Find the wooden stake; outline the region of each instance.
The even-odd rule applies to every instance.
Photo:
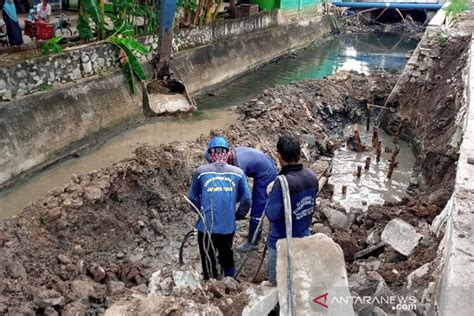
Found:
[[[401,122],[398,128],[393,140],[393,144],[397,144],[399,138],[401,133],[402,125],[403,127],[403,122]]]
[[[382,142],[380,141],[378,141],[376,148],[376,161],[379,162],[380,160],[382,149]]]
[[[363,167],[359,165],[358,167],[357,165],[357,169],[354,173],[355,176],[359,178],[361,177],[362,168]]]
[[[393,152],[392,153],[391,159],[389,167],[389,171],[387,175],[388,178],[391,178],[393,173],[393,171],[396,165],[397,165],[396,160],[396,158],[400,150],[400,147],[397,145],[395,145],[395,148]]]
[[[344,185],[342,187],[342,195],[346,195],[347,191],[347,187],[348,186]]]
[[[373,131],[372,144],[373,148],[376,148],[379,140],[378,129],[378,128],[374,126]]]
[[[370,166],[371,159],[370,157],[366,157],[365,164],[364,170],[365,169],[367,171],[369,170]]]

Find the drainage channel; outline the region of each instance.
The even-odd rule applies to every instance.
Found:
[[[169,117],[146,121],[142,124],[112,137],[100,146],[93,148],[78,158],[65,161],[54,165],[16,186],[0,194],[0,219],[18,214],[30,202],[35,200],[53,188],[66,182],[74,174],[79,174],[107,166],[131,156],[134,149],[141,144],[155,145],[177,141],[191,140],[214,129],[229,127],[237,117],[228,111],[229,107],[248,101],[263,90],[279,84],[285,84],[307,78],[321,78],[332,74],[339,70],[352,70],[366,74],[379,69],[395,72],[401,71],[406,62],[406,56],[416,47],[418,40],[405,34],[391,33],[355,33],[345,34],[277,60],[202,96],[197,99],[199,111],[188,117]],[[335,173],[334,181],[347,181],[346,177],[352,176],[352,169],[358,157],[341,151],[336,155],[335,162],[339,159],[344,169]],[[376,174],[366,183],[361,179],[360,193],[354,192],[359,197],[356,204],[369,197],[369,201],[376,202],[389,197],[382,193],[372,197],[374,185],[381,185],[374,179],[381,176]],[[391,183],[396,182],[397,189],[390,191],[386,180],[380,191],[389,190],[395,200],[400,198],[398,186],[406,187],[411,166],[401,161],[402,179],[394,178]],[[402,148],[408,145],[402,144]],[[353,192],[351,187],[349,193]]]

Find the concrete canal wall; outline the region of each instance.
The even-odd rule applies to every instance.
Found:
[[[79,144],[85,144],[94,139],[99,132],[121,125],[134,115],[140,114],[142,97],[139,90],[134,96],[130,94],[126,77],[115,63],[118,51],[108,43],[98,43],[57,54],[2,67],[0,73],[0,94],[7,94],[11,101],[0,103],[0,141],[1,145],[0,168],[0,187],[4,187],[21,177],[47,165],[75,151]],[[172,65],[176,75],[184,80],[190,92],[195,94],[240,75],[291,51],[301,48],[338,30],[338,24],[334,17],[316,15],[301,17],[296,21],[287,19],[277,11],[228,22],[205,28],[202,33],[197,30],[184,31],[186,35],[179,33],[176,48],[184,50],[175,53]],[[151,48],[157,48],[155,38],[144,38],[144,43]],[[38,92],[38,87],[45,84],[53,88],[48,91]],[[53,74],[43,71],[46,64]],[[25,78],[32,78],[32,83],[25,82]]]

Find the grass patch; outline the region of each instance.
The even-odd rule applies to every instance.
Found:
[[[447,13],[451,15],[456,15],[465,11],[468,9],[468,0],[451,0],[451,3],[447,9]]]
[[[45,83],[42,84],[37,88],[41,91],[48,91],[52,90],[53,86]]]

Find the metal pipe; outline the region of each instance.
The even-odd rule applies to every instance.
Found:
[[[400,3],[378,2],[332,2],[333,5],[340,7],[346,7],[358,9],[376,8],[383,9],[387,8],[388,9],[410,9],[433,10],[439,10],[444,4],[420,3]]]

